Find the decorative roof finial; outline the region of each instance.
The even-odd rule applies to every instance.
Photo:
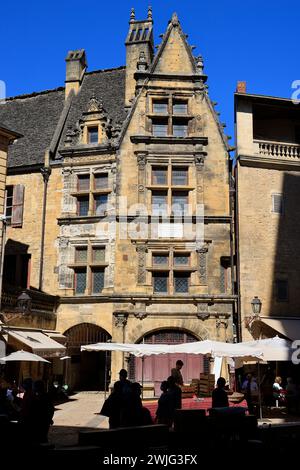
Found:
[[[152,20],[151,21],[153,20],[152,7],[150,4],[148,7],[148,20]]]
[[[203,61],[203,57],[200,55],[196,57],[195,56],[195,61],[197,72],[201,74],[203,73],[204,65]]]
[[[176,12],[174,12],[172,16],[171,22],[174,27],[179,26],[179,20]]]
[[[133,8],[131,8],[130,18],[130,22],[134,21],[135,19],[135,9]]]
[[[146,71],[148,67],[147,61],[146,59],[145,52],[143,51],[141,51],[139,57],[139,59],[137,63],[137,69],[140,71]]]

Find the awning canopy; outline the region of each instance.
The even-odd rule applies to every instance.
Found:
[[[291,319],[287,319],[261,318],[255,322],[257,327],[258,327],[263,331],[266,326],[272,329],[292,341],[300,338],[300,318]]]
[[[177,353],[202,354],[208,354],[214,357],[230,357],[234,358],[238,357],[250,359],[262,358],[263,353],[259,347],[255,348],[254,346],[248,347],[243,343],[227,343],[215,341],[205,340],[204,341],[185,343],[177,345],[161,344],[140,344],[118,343],[97,343],[80,347],[82,351],[119,351],[129,353],[135,356],[140,357],[151,355]]]
[[[45,334],[40,331],[19,330],[7,329],[8,339],[8,343],[18,347],[21,345],[20,349],[25,349],[40,356],[48,358],[55,357],[60,357],[65,355],[66,349],[64,346],[55,341]]]
[[[67,341],[67,337],[64,335],[58,332],[51,332],[43,330],[42,333],[46,335],[50,338],[64,346],[65,346]]]

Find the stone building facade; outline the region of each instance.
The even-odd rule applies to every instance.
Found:
[[[152,12],[150,8],[146,20],[137,21],[132,10],[126,42],[126,67],[88,72],[85,50],[70,51],[66,59],[66,82],[64,88],[11,99],[1,111],[11,123],[28,115],[25,144],[18,143],[10,155],[9,187],[23,186],[23,222],[9,228],[12,250],[18,246],[30,286],[60,297],[56,314],[56,329],[68,337],[70,360],[68,380],[76,387],[96,387],[103,386],[95,378],[104,367],[104,355],[80,352],[80,345],[98,341],[131,342],[180,342],[207,338],[233,342],[233,324],[236,320],[233,269],[233,242],[230,191],[230,149],[207,89],[202,56],[195,57],[175,13],[155,54]],[[140,380],[140,363],[115,352],[111,359],[111,380],[115,380],[119,369],[128,365],[133,378]],[[168,375],[171,363],[161,358],[145,364],[147,380],[158,382]],[[203,370],[203,362],[186,358],[186,381]]]
[[[299,181],[300,159],[300,109],[292,100],[248,94],[243,89],[235,95],[237,142],[236,184],[237,196],[236,200],[237,248],[237,278],[239,289],[240,339],[244,340],[261,337],[272,337],[278,334],[293,340],[300,336],[299,320],[300,299],[299,293],[300,272],[299,267],[300,253],[299,238],[300,234],[299,203],[300,190]],[[256,296],[261,302],[261,312],[255,316],[252,310],[251,303]]]

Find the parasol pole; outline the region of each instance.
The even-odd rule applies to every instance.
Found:
[[[141,360],[142,358],[142,385],[141,383],[142,387],[142,399],[144,398],[144,394],[143,396],[144,392],[143,390],[144,384],[144,356],[142,356]]]
[[[262,419],[263,418],[262,413],[262,408],[261,391],[261,384],[260,367],[260,363],[258,360],[258,386],[259,402],[259,407],[260,419]]]

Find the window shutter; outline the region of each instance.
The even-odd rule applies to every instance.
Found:
[[[24,196],[24,192],[25,188],[24,185],[15,185],[13,188],[13,202],[12,213],[11,226],[14,227],[22,227],[23,219]]]

